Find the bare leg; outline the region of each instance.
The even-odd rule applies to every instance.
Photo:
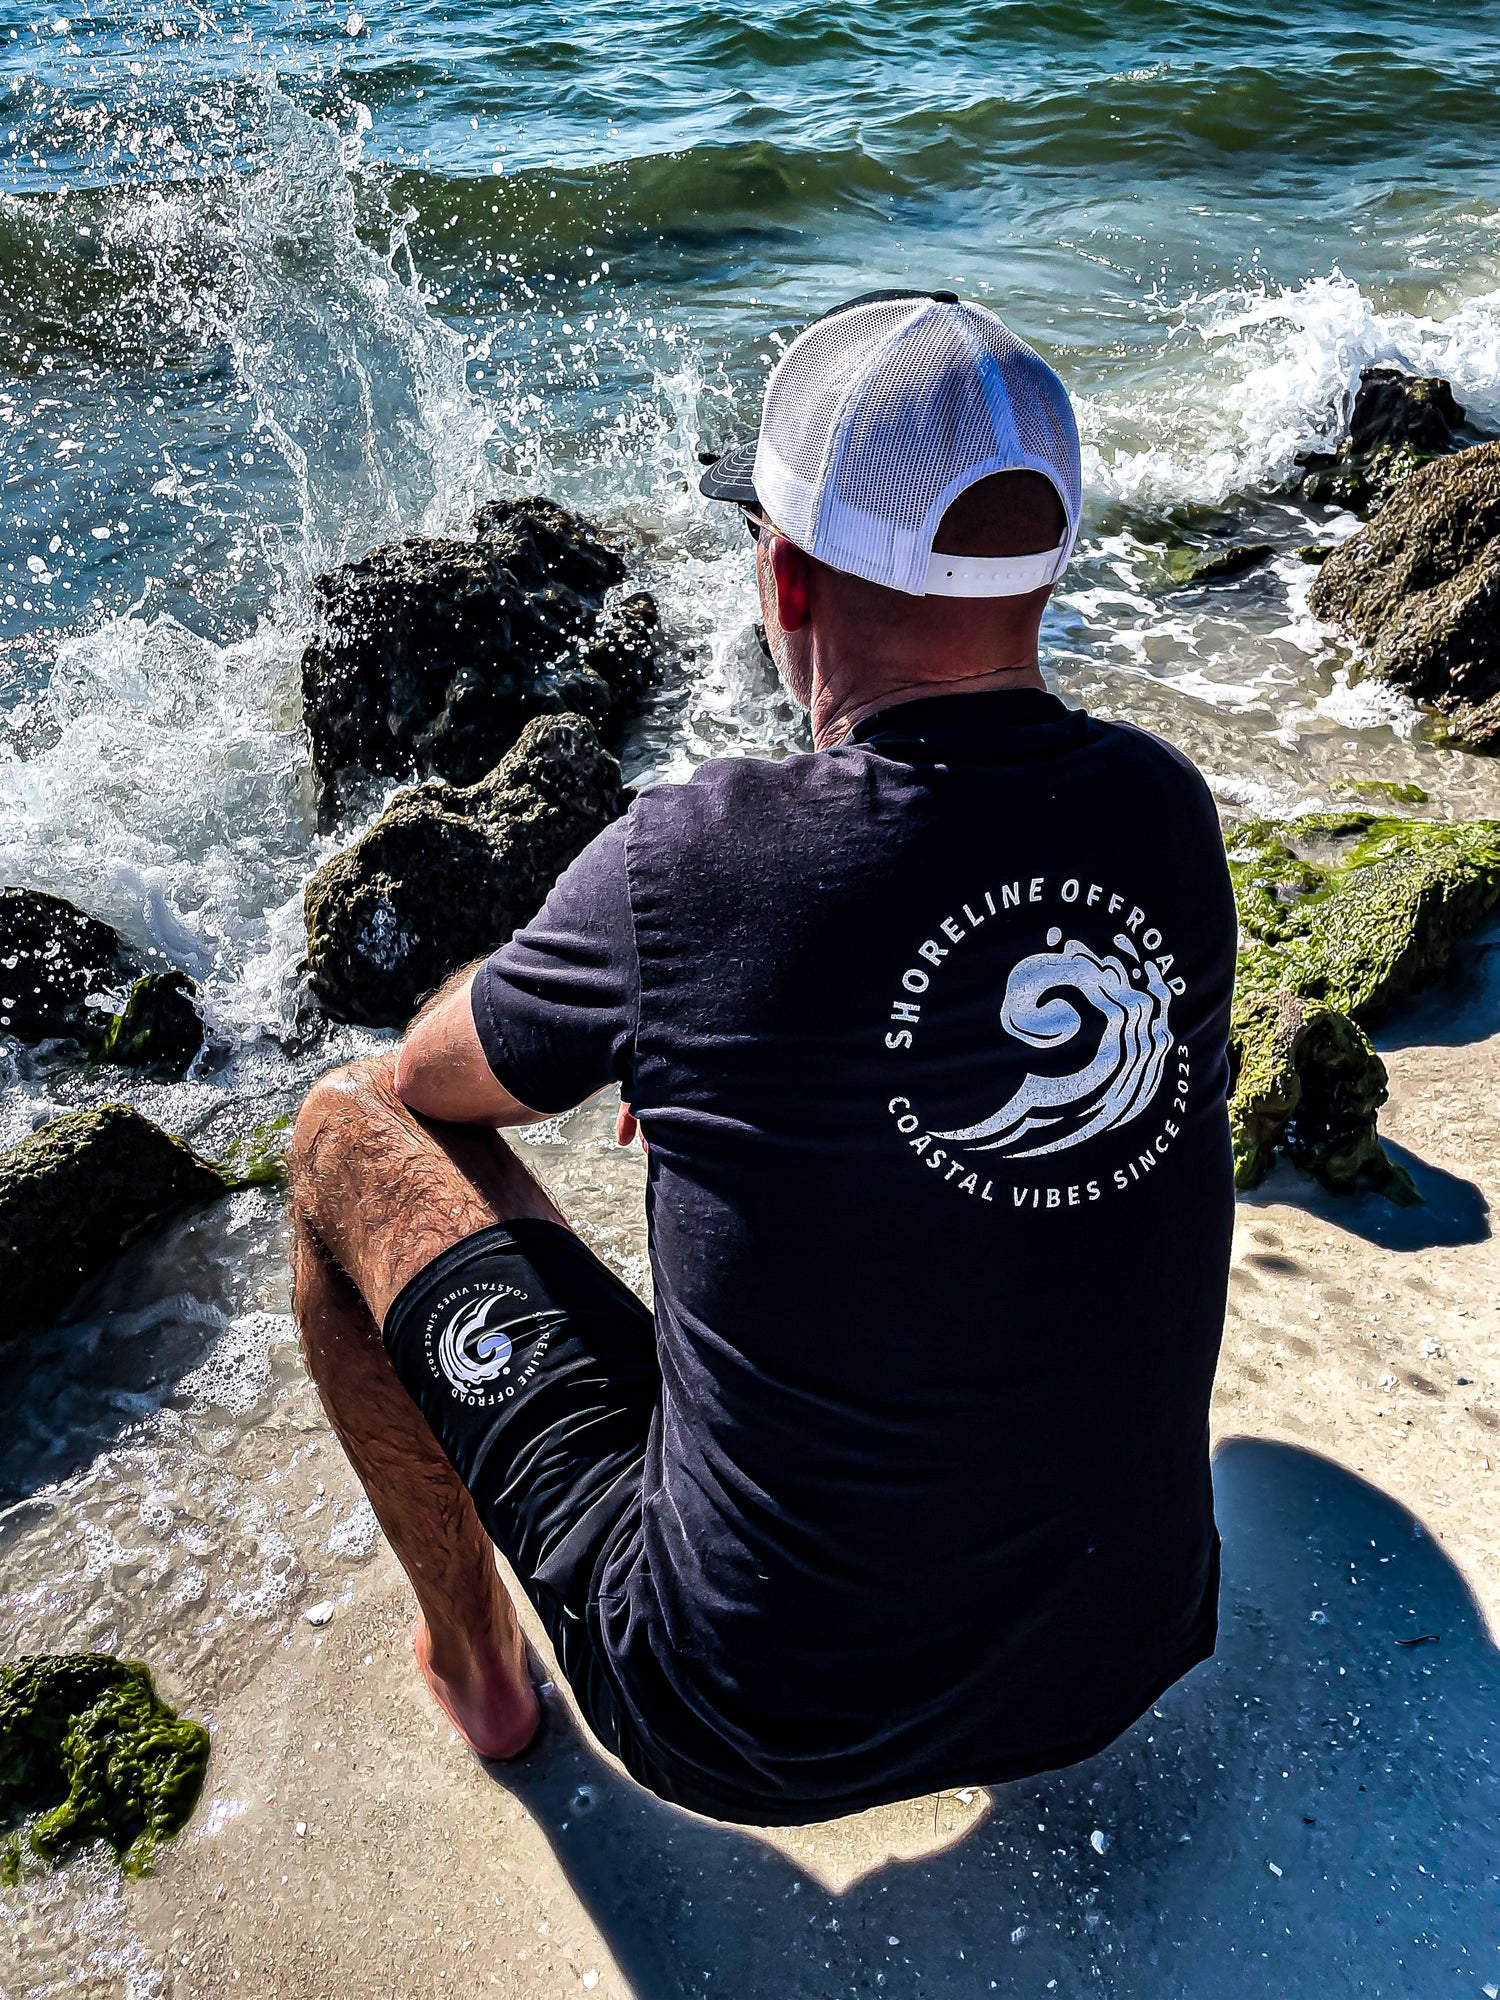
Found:
[[[519,1626],[473,1504],[390,1365],[378,1326],[404,1284],[445,1248],[490,1225],[523,1216],[562,1221],[552,1201],[495,1132],[430,1124],[401,1106],[392,1089],[392,1058],[337,1070],[314,1086],[299,1116],[289,1156],[295,1238],[295,1308],[307,1365],[327,1415],[417,1596],[422,1615],[413,1642],[418,1664],[439,1703],[474,1750],[485,1757],[514,1757],[530,1742],[540,1719]]]

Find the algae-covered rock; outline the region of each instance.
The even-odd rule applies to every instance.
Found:
[[[1377,1139],[1376,1115],[1388,1096],[1386,1068],[1362,1029],[1344,1013],[1284,989],[1273,992],[1254,991],[1237,998],[1231,1025],[1231,1117],[1236,1186],[1256,1187],[1282,1149],[1298,1166],[1337,1193],[1363,1185],[1384,1190],[1400,1201],[1414,1196],[1408,1175],[1391,1163]]]
[[[104,1267],[130,1240],[183,1208],[223,1195],[225,1179],[207,1162],[126,1104],[112,1104],[63,1115],[0,1156],[0,1339],[13,1337],[29,1325],[55,1318],[82,1282]]]
[[[62,898],[30,888],[0,889],[0,1029],[28,1043],[57,1039],[72,1041],[93,1058],[180,1077],[204,1045],[204,1027],[191,998],[196,990],[186,973],[166,966],[158,953],[142,953],[111,926],[83,912]],[[129,993],[121,1015],[99,1001],[126,988]]]
[[[1279,1147],[1331,1188],[1376,1185],[1409,1199],[1411,1183],[1386,1158],[1376,1137],[1375,1115],[1386,1096],[1386,1072],[1363,1030],[1391,1005],[1439,979],[1453,950],[1500,899],[1500,823],[1400,819],[1356,811],[1307,815],[1287,822],[1251,821],[1231,834],[1228,853],[1242,928],[1231,1048],[1235,1074],[1230,1106],[1239,1186],[1256,1185]]]
[[[1340,789],[1355,793],[1369,799],[1398,804],[1429,804],[1429,793],[1416,782],[1369,779],[1343,779],[1338,781]]]
[[[1309,593],[1309,609],[1361,641],[1367,652],[1360,670],[1445,713],[1449,734],[1482,751],[1500,748],[1500,532],[1500,442],[1461,451],[1419,471],[1367,526],[1338,548],[1321,569]]]
[[[1286,989],[1326,1003],[1367,1025],[1391,1004],[1432,984],[1444,971],[1454,943],[1471,932],[1500,897],[1500,821],[1449,822],[1388,817],[1352,810],[1308,815],[1286,822],[1251,821],[1234,830],[1228,850],[1241,922],[1239,991]]]
[[[645,592],[617,600],[608,595],[624,580],[625,564],[587,523],[544,499],[492,502],[477,513],[474,540],[415,537],[381,548],[314,581],[313,598],[319,626],[302,659],[304,709],[325,824],[336,814],[340,783],[351,771],[405,777],[437,776],[465,786],[479,780],[514,743],[528,718],[547,713],[582,713],[607,735],[619,725],[655,670],[660,641],[657,607]]]
[[[1363,516],[1379,508],[1422,467],[1478,438],[1444,378],[1411,375],[1389,366],[1364,369],[1354,400],[1348,436],[1336,452],[1304,455],[1303,499],[1343,507]]]
[[[461,965],[496,948],[537,911],[560,871],[628,804],[618,765],[584,717],[564,715],[538,718],[527,725],[513,749],[481,782],[467,787],[432,785],[400,794],[359,840],[320,868],[305,889],[307,964],[312,990],[333,1017],[374,1026],[403,1026],[422,999]]]
[[[1274,552],[1271,544],[1262,542],[1202,546],[1179,544],[1169,547],[1162,556],[1163,565],[1176,586],[1187,587],[1228,580],[1242,574],[1266,561]]]
[[[181,1719],[158,1698],[146,1666],[97,1653],[26,1657],[0,1668],[0,1881],[15,1882],[25,1855],[51,1867],[94,1841],[105,1840],[128,1875],[148,1873],[157,1841],[174,1836],[189,1819],[200,1794],[209,1751],[209,1735],[198,1723]]]
[[[148,974],[134,981],[121,1014],[109,1018],[97,1051],[98,1060],[177,1078],[183,1076],[204,1045],[204,1025],[195,1003],[196,985],[184,972],[176,968]]]

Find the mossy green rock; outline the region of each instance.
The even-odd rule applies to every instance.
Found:
[[[1285,991],[1250,993],[1236,999],[1230,1030],[1234,1082],[1230,1106],[1236,1183],[1241,1189],[1258,1186],[1280,1150],[1334,1192],[1351,1192],[1362,1185],[1383,1190],[1399,1201],[1414,1198],[1410,1180],[1387,1158],[1377,1136],[1376,1115],[1388,1096],[1385,1066],[1362,1030],[1344,1013]]]
[[[1500,823],[1407,820],[1354,811],[1308,815],[1287,822],[1251,821],[1230,834],[1227,847],[1242,927],[1231,1043],[1234,1080],[1230,1105],[1238,1185],[1257,1185],[1280,1148],[1332,1189],[1375,1185],[1408,1200],[1414,1190],[1380,1148],[1374,1120],[1388,1090],[1385,1069],[1364,1031],[1384,1010],[1440,978],[1456,942],[1473,931],[1500,898]]]
[[[495,949],[538,910],[559,874],[629,804],[617,761],[602,746],[591,722],[577,714],[535,717],[490,774],[472,786],[431,785],[399,794],[359,840],[325,864],[306,885],[304,905],[309,983],[331,1017],[379,1027],[405,1025],[421,1000],[460,966]]]
[[[1176,586],[1184,588],[1232,579],[1259,565],[1271,557],[1274,552],[1271,543],[1238,543],[1236,544],[1199,546],[1180,544],[1167,548],[1162,557],[1163,565]]]
[[[25,1856],[51,1866],[98,1840],[106,1841],[128,1875],[149,1872],[157,1842],[178,1832],[191,1815],[200,1794],[209,1751],[209,1736],[199,1723],[181,1719],[158,1698],[146,1666],[96,1653],[25,1657],[0,1669],[0,1881],[15,1882]]]
[[[55,1319],[82,1282],[104,1267],[127,1243],[184,1208],[224,1195],[226,1179],[190,1148],[123,1103],[63,1115],[0,1156],[0,1339],[14,1337],[28,1326]]]

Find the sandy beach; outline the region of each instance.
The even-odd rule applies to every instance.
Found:
[[[215,1747],[203,1806],[149,1881],[103,1887],[52,1968],[106,1991],[101,1968],[129,1964],[131,1994],[355,2000],[355,1996],[734,1996],[734,2000],[869,1993],[1191,1995],[1479,1992],[1500,1970],[1492,1926],[1493,1756],[1500,1537],[1494,1493],[1500,1442],[1500,1264],[1488,1217],[1500,1194],[1500,938],[1465,950],[1453,985],[1407,1012],[1384,1042],[1393,1096],[1382,1123],[1427,1198],[1420,1209],[1324,1196],[1286,1169],[1242,1204],[1215,1419],[1225,1574],[1220,1651],[1122,1740],[1088,1765],[993,1793],[967,1789],[784,1835],[714,1826],[649,1801],[582,1734],[555,1688],[543,1740],[515,1766],[484,1768],[465,1752],[419,1685],[406,1651],[413,1601],[383,1546],[353,1571],[322,1628],[305,1620],[316,1579],[259,1650],[164,1676],[168,1694],[210,1720]],[[554,1150],[551,1177],[568,1213],[626,1269],[641,1273],[640,1157],[611,1146],[606,1106],[572,1121],[582,1143]],[[346,1478],[308,1393],[295,1477],[308,1490]],[[548,1171],[546,1131],[532,1155]]]

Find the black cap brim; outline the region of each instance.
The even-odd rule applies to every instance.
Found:
[[[735,444],[703,472],[699,484],[701,493],[711,499],[757,509],[761,506],[753,484],[753,471],[758,441],[753,438]]]

